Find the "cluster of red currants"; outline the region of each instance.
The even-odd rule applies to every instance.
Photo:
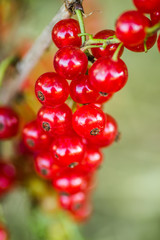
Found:
[[[157,42],[160,52],[160,35],[157,41],[157,32],[160,28],[160,0],[134,0],[134,3],[138,10],[127,11],[118,18],[115,31],[109,29],[98,32],[94,37],[82,31],[82,22],[72,19],[61,20],[53,27],[52,36],[53,41],[59,49],[55,55],[54,59],[54,63],[55,72],[47,72],[40,76],[36,82],[35,89],[36,96],[43,106],[38,112],[37,119],[27,124],[23,130],[23,140],[25,144],[34,154],[34,163],[37,173],[43,178],[51,181],[55,190],[57,191],[60,203],[62,207],[72,213],[75,218],[79,220],[85,219],[91,212],[90,198],[91,192],[94,186],[94,177],[96,171],[102,163],[102,155],[100,148],[109,146],[117,139],[118,133],[118,127],[114,118],[108,114],[105,114],[102,109],[104,103],[108,101],[115,93],[123,88],[127,81],[128,77],[128,72],[126,64],[120,58],[123,53],[124,47],[135,52],[143,52],[149,50]],[[0,140],[9,139],[17,134],[19,122],[17,114],[11,109],[7,107],[0,107]],[[15,170],[12,165],[1,161],[0,166],[0,195],[9,190],[15,179]],[[150,19],[145,16],[144,14],[150,14]],[[72,107],[69,105],[72,101]]]
[[[69,210],[77,219],[83,219],[87,217],[91,210],[89,199],[90,192],[93,187],[94,173],[98,169],[102,162],[102,154],[99,148],[111,145],[114,141],[118,133],[118,127],[114,118],[108,114],[104,113],[101,108],[102,103],[108,101],[113,94],[112,90],[108,95],[100,94],[98,90],[94,89],[87,74],[88,62],[87,56],[80,49],[81,43],[81,39],[78,35],[80,32],[78,21],[71,19],[67,19],[59,22],[53,27],[52,35],[54,43],[60,48],[56,54],[54,60],[54,64],[56,72],[48,72],[40,76],[36,82],[35,88],[35,92],[38,99],[43,105],[38,113],[37,119],[27,124],[23,130],[23,139],[28,148],[35,153],[35,169],[40,176],[53,182],[54,189],[58,192],[60,204],[64,209]],[[69,93],[71,98],[75,101],[71,109],[65,102],[69,96]],[[112,52],[116,47],[113,46]],[[126,73],[125,78],[128,78]],[[119,63],[124,66],[121,62]]]
[[[43,105],[39,111],[36,120],[31,122],[24,127],[23,134],[23,139],[27,147],[35,153],[35,168],[38,174],[44,178],[52,181],[54,189],[58,192],[59,200],[62,207],[71,212],[77,219],[85,219],[89,214],[91,210],[90,203],[90,193],[94,185],[94,176],[96,171],[102,163],[102,154],[99,148],[109,146],[115,141],[118,135],[118,127],[114,118],[108,114],[105,114],[102,109],[102,105],[110,99],[114,93],[123,88],[127,81],[128,77],[128,71],[126,65],[120,58],[125,47],[132,51],[138,52],[142,52],[151,48],[156,43],[159,20],[159,13],[155,12],[159,6],[159,1],[148,1],[149,5],[143,4],[144,1],[135,1],[138,11],[128,11],[121,15],[117,21],[116,26],[116,31],[110,30],[104,30],[98,33],[93,37],[89,34],[89,40],[82,43],[81,36],[86,36],[86,33],[82,33],[78,21],[73,19],[62,20],[53,27],[52,34],[53,41],[59,49],[55,55],[53,63],[56,72],[47,72],[40,76],[36,82],[35,87],[35,92],[38,99]],[[68,99],[73,100],[73,104],[72,109],[64,102]],[[151,21],[143,13],[151,13]],[[91,47],[92,58],[90,58],[91,54],[87,49]],[[89,66],[89,61],[91,61],[92,67]]]

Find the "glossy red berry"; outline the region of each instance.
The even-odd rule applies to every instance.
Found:
[[[102,104],[98,103],[93,103],[93,105],[97,107],[102,109],[103,105],[102,107]]]
[[[88,104],[90,105],[85,105],[76,110],[76,111],[73,115],[72,122],[74,130],[78,133],[77,134],[83,137],[89,138],[92,137],[94,138],[95,136],[100,134],[100,133],[104,128],[106,119],[105,115],[101,109],[97,107],[92,104]]]
[[[75,166],[76,166],[82,161],[85,151],[85,147],[83,141],[81,137],[74,133],[71,134],[62,136],[61,136],[55,139],[51,147],[52,156],[53,156],[58,164],[58,165],[63,166],[68,166],[72,168]]]
[[[89,79],[91,84],[94,88],[95,89],[99,91],[99,92],[110,93],[116,92],[123,88],[127,81],[128,77],[128,72],[126,64],[120,59],[119,59],[116,61],[115,62],[112,58],[104,57],[103,58],[99,58],[92,66],[89,71]]]
[[[53,180],[53,187],[58,191],[62,193],[66,193],[73,194],[79,192],[84,191],[87,189],[88,185],[88,177],[83,174],[85,173],[82,173],[74,169],[68,169],[60,174],[57,178]]]
[[[55,160],[54,160],[49,152],[45,152],[41,153],[36,156],[34,161],[36,173],[37,172],[42,178],[47,179],[52,179],[56,177],[59,172],[60,174],[61,169],[60,168],[55,162]]]
[[[98,135],[91,139],[90,140],[91,143],[94,144],[98,147],[106,147],[110,145],[115,141],[118,134],[118,126],[116,121],[113,117],[108,114],[106,114],[107,119],[104,130]]]
[[[160,10],[158,11],[156,11],[150,14],[151,20],[153,25],[159,22],[160,22]]]
[[[158,9],[160,9],[160,1],[158,0],[133,0],[134,3],[137,9],[142,12],[146,13],[150,13],[157,10]]]
[[[3,227],[5,226],[0,223],[0,240],[9,240],[8,232],[7,231],[5,227]]]
[[[43,106],[40,110],[37,117],[40,127],[48,134],[52,135],[52,136],[64,134],[71,128],[72,114],[72,112],[70,108],[65,104],[61,105],[54,108],[52,107]]]
[[[87,220],[91,215],[92,211],[92,206],[88,203],[86,203],[82,205],[82,207],[75,211],[72,211],[72,215],[73,215],[75,221],[78,222],[83,222]]]
[[[71,211],[75,211],[79,209],[83,206],[86,201],[86,194],[83,192],[77,192],[77,193],[69,195],[70,194],[62,194],[59,196],[59,200],[60,204],[63,209]]]
[[[0,107],[0,140],[3,139],[5,140],[6,139],[16,136],[18,132],[19,123],[19,119],[17,114],[10,108],[8,107]]]
[[[84,104],[91,103],[95,102],[97,98],[98,98],[100,94],[95,90],[94,91],[89,81],[89,79],[88,75],[83,75],[81,76],[75,80],[71,82],[70,87],[70,95],[73,100],[78,103]]]
[[[114,44],[111,44],[107,45],[105,49],[103,47],[97,48],[93,48],[91,49],[92,51],[92,55],[93,53],[94,57],[98,59],[98,58],[106,56],[111,57],[112,57],[115,51],[119,45],[118,43]],[[107,39],[107,38],[115,35],[115,31],[111,30],[106,29],[108,30],[103,30],[97,33],[94,37],[96,39]],[[119,52],[118,57],[122,57],[121,56],[123,53],[124,48],[123,46]]]
[[[44,150],[44,149],[49,147],[50,145],[51,140],[49,136],[40,129],[36,120],[31,122],[30,122],[24,126],[22,136],[24,144],[28,147],[27,148],[31,150],[32,151],[40,151]]]
[[[137,11],[128,11],[124,13],[118,18],[118,19],[116,23],[116,34],[117,38],[119,38],[121,42],[123,42],[125,46],[135,46],[140,44],[143,43],[146,37],[146,28],[149,27],[150,24],[149,19],[139,12]]]
[[[100,92],[100,94],[95,103],[98,104],[102,104],[109,101],[113,96],[115,94],[111,93],[107,94]]]
[[[68,97],[69,93],[69,88],[68,83],[64,78],[53,72],[47,72],[40,76],[36,82],[35,87],[35,93],[39,101],[44,105],[49,106],[53,106],[60,105],[64,103]]]
[[[85,155],[83,160],[81,164],[86,170],[88,172],[94,171],[99,168],[102,163],[103,157],[102,153],[100,151],[96,146],[91,145],[87,147]]]
[[[78,21],[73,19],[65,19],[60,21],[53,27],[52,34],[52,39],[55,44],[58,48],[63,48],[61,47],[72,45],[70,46],[75,46],[80,47],[81,45],[81,37],[80,37],[77,35],[81,32],[80,29]]]
[[[1,160],[0,165],[0,196],[9,191],[15,182],[16,176],[16,171],[14,166],[10,163],[2,162]]]
[[[57,73],[67,79],[70,80],[76,79],[79,75],[84,74],[86,73],[88,65],[88,61],[87,57],[79,48],[71,46],[67,46],[60,49],[56,54],[54,60],[54,66]]]
[[[160,34],[157,41],[157,44],[159,52],[160,52]]]
[[[145,46],[143,45],[146,44],[146,46],[147,50],[151,49],[154,45],[156,42],[157,37],[157,33],[153,34],[152,36],[148,37],[147,41],[145,42],[147,43],[144,43],[144,42],[136,46],[132,47],[125,47],[131,51],[136,52],[144,52],[145,50]]]

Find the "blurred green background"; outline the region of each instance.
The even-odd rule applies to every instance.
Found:
[[[160,57],[156,45],[147,53],[135,53],[125,50],[124,54],[122,58],[127,64],[129,71],[129,79],[125,88],[114,96],[112,100],[106,104],[105,111],[114,116],[118,123],[122,134],[122,138],[120,142],[115,144],[110,148],[104,150],[105,158],[103,166],[99,171],[98,176],[98,185],[93,197],[94,205],[94,211],[91,219],[86,223],[80,227],[85,240],[160,240],[160,106]],[[28,36],[36,38],[54,15],[63,1],[53,0],[31,0],[27,2],[27,10],[23,20],[17,31],[17,37]],[[35,240],[27,228],[26,220],[29,213],[29,205],[27,195],[20,189],[20,195],[18,190],[6,199],[4,203],[4,212],[12,232],[12,240]],[[103,13],[94,13],[92,17],[95,21],[96,29],[114,28],[116,19],[124,10],[135,9],[131,0],[98,0],[90,0],[89,3],[95,2],[97,10],[103,10]],[[99,16],[102,21],[96,25]],[[95,33],[92,28],[91,33]]]

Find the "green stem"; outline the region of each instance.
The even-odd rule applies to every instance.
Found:
[[[95,48],[99,48],[104,46],[102,45],[87,45],[83,47],[82,46],[81,51],[85,52],[87,49]]]
[[[147,28],[147,34],[149,35],[154,33],[158,31],[159,29],[160,31],[160,22],[158,22],[158,23],[149,28]]]
[[[75,11],[78,19],[81,31],[82,37],[81,35],[82,39],[82,45],[85,43],[86,39],[85,32],[85,28],[83,18],[82,11],[78,9],[75,10]]]
[[[123,46],[123,43],[120,43],[113,55],[112,59],[113,61],[117,61],[118,57],[120,51],[122,46]]]
[[[112,44],[121,43],[119,39],[117,39],[115,35],[111,36],[106,39],[97,39],[93,38],[93,35],[91,34],[86,33],[82,33],[78,35],[80,36],[84,36],[82,35],[87,36],[89,37],[88,41],[85,42],[85,45],[100,44],[107,45]]]
[[[77,103],[73,101],[73,102],[72,109],[71,107],[73,114],[75,112],[77,107]]]
[[[144,42],[144,48],[146,54],[148,51],[146,42],[148,41],[146,39]]]
[[[112,38],[109,38],[105,39],[90,39],[85,43],[89,45],[92,44],[107,44],[107,45],[111,44],[120,43],[119,39],[115,38],[110,39]]]

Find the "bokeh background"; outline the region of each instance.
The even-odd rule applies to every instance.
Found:
[[[115,144],[110,148],[104,150],[105,158],[103,165],[98,173],[98,181],[96,190],[93,197],[94,207],[93,215],[89,221],[79,227],[84,239],[90,240],[160,240],[160,106],[160,57],[156,45],[147,53],[135,53],[125,50],[122,58],[127,64],[129,71],[129,79],[125,88],[115,95],[111,101],[106,104],[105,108],[106,112],[112,115],[117,121],[122,134],[122,138],[120,142]],[[13,51],[14,47],[18,48],[21,42],[33,40],[37,37],[52,18],[62,3],[62,1],[56,0],[29,0],[24,2],[23,6],[20,4],[17,12],[22,10],[21,22],[17,21],[17,25],[12,31],[13,38],[5,40],[9,47]],[[131,0],[84,0],[84,7],[86,14],[94,11],[93,14],[85,19],[87,31],[93,34],[100,30],[107,28],[114,29],[116,19],[124,10],[135,9]],[[32,235],[28,229],[29,205],[29,200],[26,193],[23,189],[19,189],[8,195],[9,196],[3,202],[4,214],[7,220],[9,228],[12,234],[11,240],[37,240]],[[33,74],[35,81],[37,76],[44,71],[43,67]],[[51,50],[53,55],[56,50],[53,45]],[[50,66],[52,66],[52,58],[49,58]]]

